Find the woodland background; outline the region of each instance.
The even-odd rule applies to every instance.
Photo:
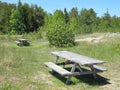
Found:
[[[39,32],[39,36],[42,31],[47,32],[45,31],[50,30],[55,23],[59,24],[60,25],[66,25],[73,30],[73,31],[75,35],[78,34],[90,33],[97,32],[120,32],[120,17],[115,15],[113,16],[112,17],[109,13],[109,11],[107,8],[105,13],[103,13],[103,16],[97,16],[97,13],[91,7],[90,9],[82,8],[80,12],[77,7],[74,7],[68,12],[66,8],[65,7],[63,11],[61,10],[55,10],[53,14],[45,12],[43,8],[39,6],[35,5],[30,5],[26,3],[22,4],[20,0],[19,0],[17,5],[15,4],[11,4],[3,2],[0,1],[0,34],[21,34],[33,32]]]

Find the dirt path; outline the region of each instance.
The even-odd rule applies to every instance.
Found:
[[[81,41],[90,42],[97,43],[101,42],[104,37],[105,36],[100,36],[96,37],[89,37],[82,39],[78,39],[74,41],[80,42],[78,41],[83,42]]]
[[[84,42],[97,43],[104,41],[106,37],[108,38],[113,37],[117,36],[115,37],[120,37],[120,33],[109,33],[105,35],[96,36],[92,36],[80,39],[77,39],[74,41],[79,42]]]

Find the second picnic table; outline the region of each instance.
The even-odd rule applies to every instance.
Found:
[[[18,41],[16,41],[18,46],[29,46],[30,44],[27,39],[18,39]]]
[[[101,64],[105,62],[101,60],[98,60],[88,57],[78,54],[68,51],[55,51],[57,52],[52,52],[50,53],[56,56],[56,58],[55,63],[49,62],[45,62],[45,65],[52,69],[52,70],[57,72],[58,73],[63,76],[68,76],[68,78],[66,82],[67,83],[69,83],[71,80],[72,76],[80,75],[93,74],[94,78],[97,78],[96,73],[105,71],[107,70],[99,66],[97,66],[97,64]],[[65,65],[70,64],[72,64],[71,71],[69,71],[59,66],[57,66],[61,64]],[[59,59],[60,57],[64,59],[65,61],[66,62],[59,63]],[[82,66],[88,67],[91,69],[89,70],[85,70],[80,67]],[[80,71],[75,71],[77,69]]]

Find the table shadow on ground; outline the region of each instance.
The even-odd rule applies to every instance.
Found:
[[[72,79],[68,85],[75,85],[79,83],[86,83],[90,85],[96,85],[101,86],[109,84],[111,84],[109,81],[109,79],[100,75],[97,74],[97,78],[95,79],[92,74],[88,74],[90,75],[86,75],[72,76],[74,77],[78,80],[76,81],[72,81]],[[50,73],[56,78],[60,80],[65,84],[66,84],[66,79],[67,81],[68,76],[62,76],[59,74],[55,72],[51,72],[50,70]],[[68,70],[70,70],[70,68],[65,68]]]

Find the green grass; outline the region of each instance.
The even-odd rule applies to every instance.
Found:
[[[113,90],[114,89],[119,89],[120,87],[120,82],[118,79],[116,82],[116,78],[119,78],[120,72],[119,74],[120,62],[119,64],[120,58],[120,38],[114,38],[108,39],[103,43],[94,44],[85,42],[78,42],[78,45],[74,47],[65,48],[61,48],[49,47],[48,43],[46,41],[40,40],[31,40],[31,46],[24,47],[18,47],[14,41],[19,37],[17,36],[4,36],[0,36],[0,90],[99,90],[97,89],[102,90],[106,88]],[[109,78],[110,80],[114,82],[112,87],[112,84],[110,89],[109,84],[105,84],[103,88],[100,84],[101,82],[100,80],[96,81],[95,80],[91,81],[91,79],[84,80],[85,77],[78,77],[81,79],[79,79],[75,77],[72,78],[72,82],[69,86],[64,83],[65,79],[56,74],[55,76],[50,73],[48,68],[44,66],[44,62],[50,61],[54,62],[55,59],[56,58],[49,53],[53,51],[58,51],[56,50],[66,50],[71,51],[77,53],[106,61],[106,63],[102,66],[105,66],[110,71],[102,73],[102,76]]]

